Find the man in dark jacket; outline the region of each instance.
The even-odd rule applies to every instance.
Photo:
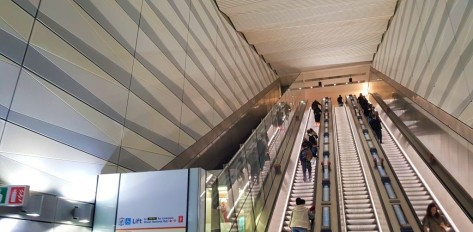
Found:
[[[337,97],[337,101],[339,105],[339,106],[343,106],[343,99],[341,95],[339,95],[338,99]]]
[[[322,106],[321,103],[316,100],[314,100],[311,105],[312,110],[316,110],[314,109],[319,108],[319,105],[321,107]]]
[[[375,133],[376,136],[380,144],[381,142],[382,144],[382,131],[381,120],[380,120],[378,112],[377,113],[375,110],[373,119],[369,120],[371,121],[369,122],[371,127]]]
[[[320,107],[322,106],[321,103],[316,100],[314,100],[311,106],[312,109],[314,114],[314,119],[316,123],[316,127],[317,126],[320,124],[321,112],[322,112]]]

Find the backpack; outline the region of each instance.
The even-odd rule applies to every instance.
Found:
[[[299,158],[300,161],[303,162],[307,162],[308,160],[307,158],[312,156],[308,154],[310,149],[304,148],[303,148],[300,153]]]
[[[305,157],[307,161],[311,161],[313,157],[313,154],[310,148],[308,150],[307,148],[306,156],[307,157]]]

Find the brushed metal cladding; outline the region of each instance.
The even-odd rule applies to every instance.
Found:
[[[445,172],[446,175],[438,175],[438,178],[442,178],[441,182],[449,186],[456,181],[458,186],[451,189],[451,194],[462,193],[462,197],[456,199],[459,201],[465,201],[465,199],[470,199],[473,194],[473,149],[471,131],[469,127],[442,110],[434,106],[426,100],[412,92],[376,72],[373,72],[375,77],[378,81],[371,82],[370,87],[370,92],[376,94],[382,98],[392,112],[396,114],[408,130],[425,149],[420,149],[428,153],[422,155],[427,163],[436,172]],[[427,156],[432,153],[432,160]],[[440,168],[444,170],[436,170]]]
[[[424,110],[441,122],[464,139],[468,141],[468,143],[473,144],[473,129],[450,114],[449,114],[440,108],[429,102],[429,101],[396,82],[377,70],[371,67],[370,82],[370,86],[371,92],[375,92],[381,95],[384,99],[388,98],[394,92],[398,92],[421,107]],[[385,82],[376,82],[377,78],[382,80]]]
[[[201,167],[208,170],[221,169],[223,164],[229,161],[239,148],[240,146],[257,126],[269,111],[273,105],[280,95],[280,81],[275,81],[263,91],[243,106],[195,143],[169,163],[161,169],[166,170],[181,168]]]
[[[440,209],[448,219],[455,231],[468,231],[473,227],[473,223],[465,214],[452,196],[438,178],[430,167],[430,164],[425,162],[416,149],[411,143],[406,136],[405,137],[399,128],[399,124],[395,123],[385,112],[386,111],[378,109],[385,126],[383,129],[383,133],[387,133],[391,134],[392,138],[396,140],[399,147],[403,152],[408,161],[412,166],[416,173],[423,181],[424,185],[438,205],[439,205]],[[425,208],[419,208],[420,216],[421,221],[425,212]],[[388,145],[389,144],[383,142],[383,146]],[[385,138],[383,135],[383,141]],[[412,180],[408,181],[412,183]]]

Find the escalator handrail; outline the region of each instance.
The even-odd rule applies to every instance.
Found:
[[[289,132],[285,136],[281,143],[281,145],[278,149],[276,159],[279,158],[278,163],[283,163],[283,159],[286,158],[284,167],[281,166],[281,172],[283,172],[278,175],[284,176],[291,157],[290,155],[282,156],[278,154],[282,153],[287,154],[291,154],[293,150],[294,146],[289,146],[290,143],[297,138],[296,128],[299,128],[302,123],[302,121],[299,123],[299,127],[297,127],[298,119],[291,121],[290,125],[287,127]],[[302,120],[301,114],[303,116],[305,111],[306,105],[301,103],[295,111],[294,116]],[[276,194],[273,196],[277,199],[282,186],[281,181],[282,183],[283,177],[281,180],[278,184],[277,189],[273,190],[271,185],[271,191],[276,191]],[[269,213],[268,220],[271,220],[274,210],[280,210],[273,207],[277,204],[272,204],[272,206]],[[272,162],[271,167],[270,165],[270,170],[273,169],[273,165],[277,162]],[[281,228],[285,220],[282,220],[280,228]],[[284,209],[284,213],[286,211],[287,203]],[[269,224],[268,222],[266,225],[266,229]],[[288,128],[291,128],[290,132]],[[263,183],[266,182],[266,178]],[[305,125],[307,125],[307,121]],[[280,149],[284,148],[284,150]],[[292,189],[292,182],[291,187]]]
[[[435,164],[431,164],[429,154],[432,154],[429,150],[410,130],[403,122],[387,105],[377,93],[371,94],[375,100],[383,110],[385,113],[397,127],[409,143],[419,155],[426,165],[432,172],[439,181],[450,194],[455,201],[460,207],[467,217],[473,222],[473,198],[468,193],[453,177],[446,169],[441,163],[436,162]]]
[[[337,176],[337,185],[339,204],[339,212],[340,220],[343,224],[339,223],[341,224],[340,226],[343,231],[346,231],[346,221],[345,214],[343,192],[342,194],[343,189],[342,182],[341,167],[340,165],[336,165],[337,169],[336,173],[340,173]],[[336,161],[337,164],[340,164],[339,152],[338,143],[338,133],[336,133],[338,125],[336,120],[337,120],[335,112],[335,108],[332,111],[333,122],[334,146],[334,153]],[[346,107],[344,103],[343,107]]]

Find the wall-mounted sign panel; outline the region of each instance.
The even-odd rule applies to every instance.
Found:
[[[155,172],[131,173],[121,174],[118,203],[116,226],[116,231],[137,232],[151,231],[155,232],[185,232],[187,224],[188,181],[189,175],[189,170],[184,169],[180,170],[175,170]]]
[[[12,185],[8,186],[0,186],[0,206],[22,206],[26,203],[29,196],[29,186],[23,185]]]

